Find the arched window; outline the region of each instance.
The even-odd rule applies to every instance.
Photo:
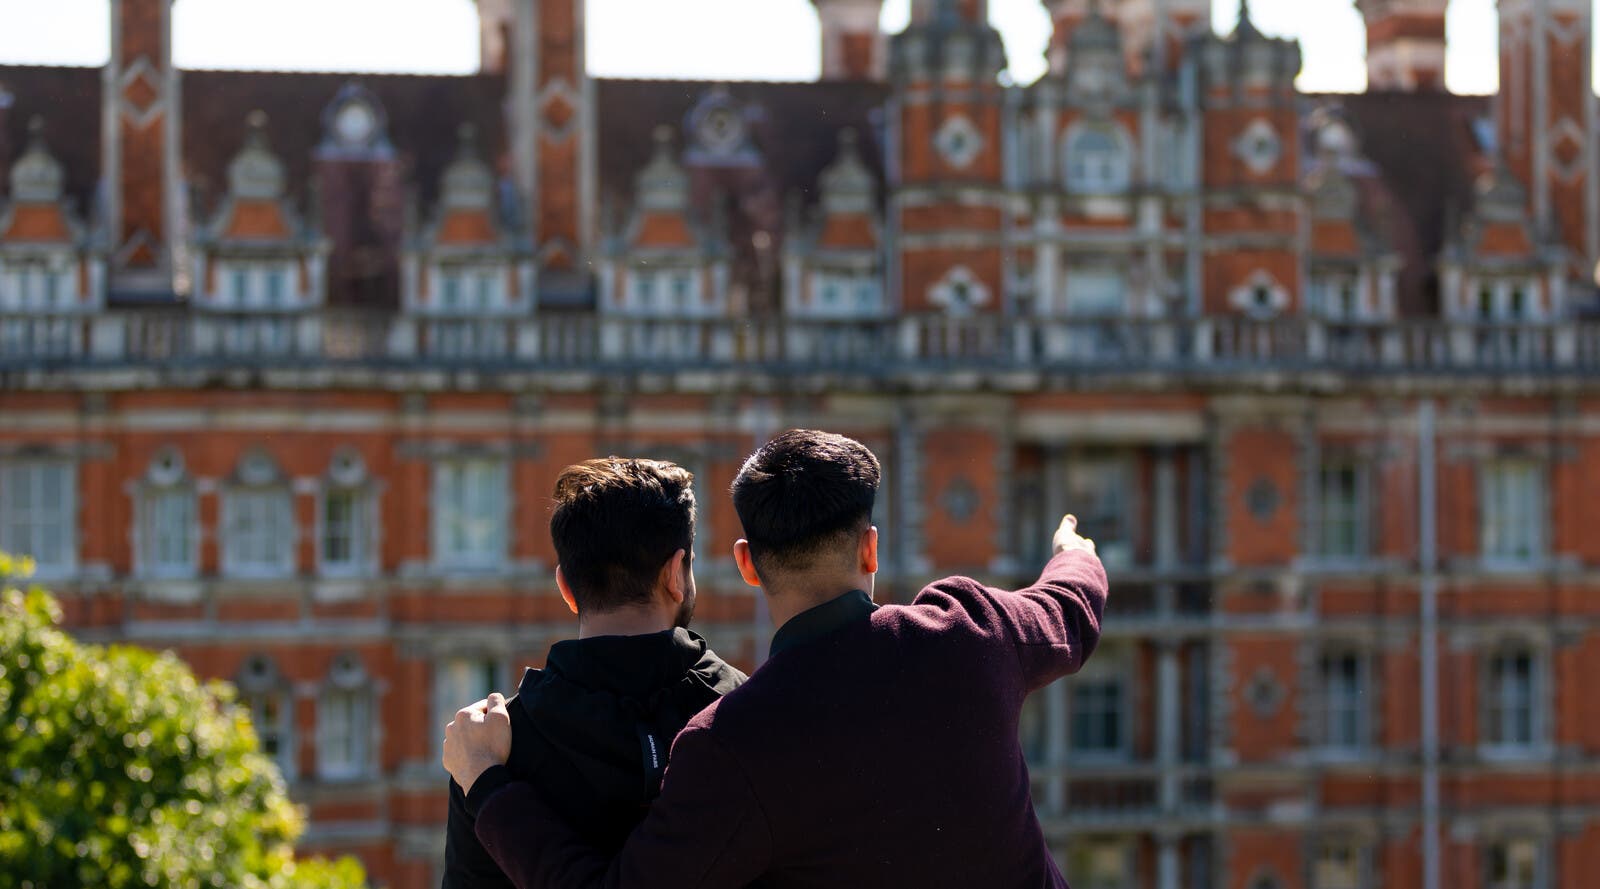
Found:
[[[152,460],[139,491],[135,531],[139,575],[155,578],[191,578],[197,571],[198,532],[195,489],[187,474],[182,456],[176,449],[165,448]]]
[[[319,778],[331,781],[359,780],[370,776],[373,762],[373,721],[370,680],[361,662],[354,654],[345,653],[335,659],[319,700],[317,722],[317,760]]]
[[[360,455],[352,450],[341,450],[333,456],[322,494],[319,513],[318,546],[320,572],[326,576],[359,576],[368,573],[375,564],[376,538],[376,513],[371,482]]]
[[[1089,194],[1113,194],[1126,191],[1131,181],[1131,154],[1127,139],[1120,129],[1110,126],[1085,126],[1071,131],[1066,141],[1064,165],[1067,186],[1071,191]]]
[[[244,456],[224,493],[223,504],[222,561],[224,573],[234,577],[267,578],[286,577],[293,574],[295,565],[295,532],[291,492],[276,463],[265,454],[257,452]]]
[[[236,683],[240,693],[240,701],[248,710],[259,741],[261,752],[274,760],[286,780],[294,778],[296,770],[293,724],[293,702],[288,684],[271,658],[264,655],[254,655],[246,660],[239,672]]]

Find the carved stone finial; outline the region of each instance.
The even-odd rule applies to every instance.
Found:
[[[230,164],[228,174],[231,195],[236,198],[268,200],[282,198],[287,178],[284,165],[270,150],[267,135],[268,117],[262,110],[254,110],[246,116],[246,132],[243,147]]]
[[[10,172],[10,186],[13,199],[19,202],[55,202],[61,199],[64,187],[64,171],[60,163],[49,153],[44,136],[45,125],[42,117],[36,116],[30,120],[28,128],[29,134],[27,147]]]

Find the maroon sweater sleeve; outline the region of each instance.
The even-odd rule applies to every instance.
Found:
[[[771,858],[771,838],[766,821],[740,765],[715,739],[710,729],[691,723],[675,741],[661,794],[615,859],[584,844],[574,831],[541,801],[531,785],[517,781],[496,792],[483,803],[476,824],[477,837],[518,889],[577,889],[581,887],[613,887],[617,889],[655,889],[744,887],[767,869]]]
[[[921,592],[913,605],[935,605],[976,631],[1014,650],[1028,690],[1035,690],[1080,669],[1098,643],[1108,591],[1107,576],[1097,555],[1071,549],[1053,557],[1035,584],[1019,591],[1006,591],[988,588],[969,578],[955,577],[935,582]]]

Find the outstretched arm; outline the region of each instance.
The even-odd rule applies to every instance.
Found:
[[[1067,515],[1054,537],[1054,555],[1034,584],[1022,590],[1007,591],[988,588],[968,578],[946,578],[922,590],[914,604],[935,606],[1014,654],[1026,687],[1030,692],[1079,669],[1098,643],[1109,583],[1092,541],[1078,535],[1076,518]]]
[[[476,824],[477,837],[518,889],[605,887],[609,889],[732,889],[748,885],[766,870],[771,859],[771,838],[766,821],[739,763],[716,741],[710,728],[691,727],[682,733],[674,745],[661,796],[652,804],[649,814],[615,858],[586,846],[576,833],[543,802],[529,783],[509,782],[482,801]]]

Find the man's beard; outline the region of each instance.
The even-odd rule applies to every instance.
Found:
[[[692,621],[695,607],[696,597],[691,574],[686,567],[685,574],[685,589],[686,593],[683,600],[673,621],[673,627],[678,628],[688,629]]]

